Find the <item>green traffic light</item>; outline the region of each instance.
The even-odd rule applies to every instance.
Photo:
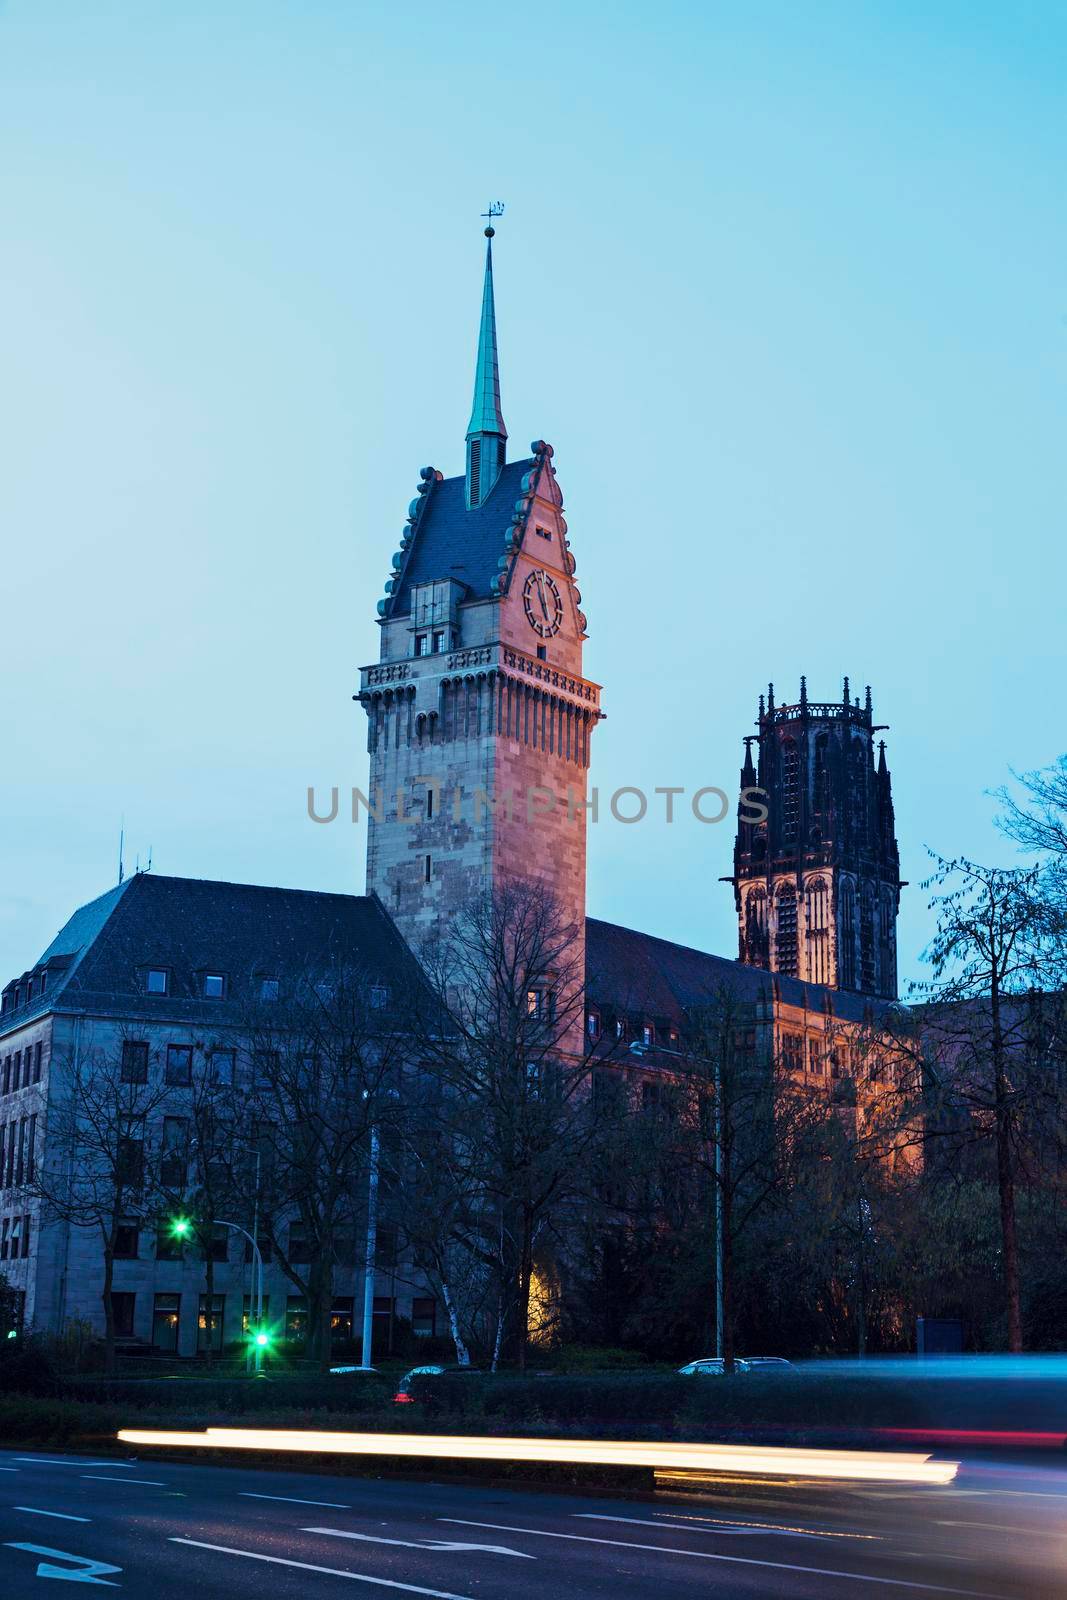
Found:
[[[258,1347],[267,1347],[270,1341],[268,1333],[260,1331],[255,1336],[255,1342]]]
[[[189,1233],[191,1225],[189,1220],[185,1218],[180,1217],[172,1219],[171,1232],[173,1236],[180,1238],[184,1237]]]

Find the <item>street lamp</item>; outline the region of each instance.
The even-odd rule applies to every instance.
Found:
[[[249,1241],[252,1249],[254,1271],[253,1294],[255,1302],[255,1319],[258,1330],[253,1343],[255,1370],[257,1376],[261,1373],[263,1351],[269,1344],[269,1337],[263,1333],[260,1327],[262,1320],[262,1309],[263,1261],[256,1237],[240,1225],[221,1219],[212,1219],[209,1227],[223,1226],[238,1232]],[[184,1217],[176,1217],[171,1220],[170,1231],[173,1237],[184,1239],[190,1235],[193,1225],[191,1219]],[[209,1310],[208,1314],[209,1320],[213,1312]],[[257,1217],[258,1213],[258,1196],[257,1192]],[[208,1334],[210,1340],[210,1320]]]
[[[370,1133],[367,1221],[364,1269],[364,1294],[360,1370],[370,1370],[372,1363],[373,1312],[376,1260],[380,1165],[380,1140],[378,1119],[371,1124]],[[399,1099],[398,1090],[391,1089],[386,1091],[387,1098]],[[369,1090],[363,1090],[364,1100],[370,1099]]]

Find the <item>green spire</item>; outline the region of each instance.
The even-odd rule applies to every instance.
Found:
[[[482,305],[472,411],[467,432],[467,503],[473,508],[484,500],[494,485],[504,461],[507,433],[501,410],[492,261],[492,240],[495,230],[490,226],[485,229],[487,246]]]

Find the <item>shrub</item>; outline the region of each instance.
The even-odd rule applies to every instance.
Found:
[[[56,1390],[55,1369],[44,1342],[39,1336],[0,1339],[0,1394],[17,1394],[40,1395],[52,1393]]]

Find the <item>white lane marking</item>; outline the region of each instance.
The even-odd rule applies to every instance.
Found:
[[[8,1547],[63,1561],[76,1563],[78,1570],[63,1569],[44,1562],[39,1563],[36,1570],[36,1577],[59,1579],[113,1586],[118,1586],[113,1581],[98,1575],[104,1573],[120,1573],[123,1569],[116,1565],[33,1544],[8,1542]]]
[[[24,1512],[64,1520],[69,1520],[82,1523],[91,1522],[89,1518],[26,1506],[16,1506],[12,1509]]]
[[[133,1479],[125,1480],[103,1475],[83,1474],[83,1479],[90,1481],[103,1481],[127,1484],[135,1484],[153,1486],[167,1486],[165,1482],[158,1480],[145,1480]]]
[[[12,1467],[0,1467],[0,1471],[15,1473],[17,1473],[19,1469]]]
[[[528,1554],[498,1545],[463,1543],[432,1539],[419,1541],[403,1540],[325,1527],[307,1527],[299,1531],[373,1543],[436,1552],[469,1552],[480,1551],[518,1557],[525,1559],[538,1559]]]
[[[178,1537],[171,1537],[169,1542],[234,1555],[307,1571],[342,1577],[370,1584],[431,1597],[435,1600],[472,1600],[471,1596],[465,1596],[342,1569],[337,1569],[275,1556]]]
[[[695,1526],[681,1522],[630,1518],[617,1515],[582,1513],[575,1513],[574,1516],[588,1520],[595,1520],[639,1526],[671,1529],[706,1535],[768,1535],[819,1540],[830,1540],[835,1535],[769,1525],[725,1521],[717,1524],[703,1524]],[[856,1537],[848,1535],[838,1535],[835,1537]]]
[[[14,1457],[16,1461],[33,1464],[44,1464],[64,1466],[108,1466],[114,1469],[131,1470],[136,1470],[137,1464],[133,1463],[108,1460],[97,1460],[82,1458],[70,1460],[62,1460],[49,1458],[29,1457]]]
[[[351,1505],[341,1503],[327,1502],[283,1496],[258,1493],[247,1491],[239,1491],[239,1496],[272,1501],[280,1501],[297,1504],[339,1509],[352,1509]]]
[[[438,1518],[441,1522],[545,1537],[612,1546],[616,1548],[649,1551],[730,1564],[739,1564],[762,1568],[844,1579],[851,1581],[921,1590],[928,1592],[969,1596],[969,1600],[1003,1600],[999,1596],[916,1581],[828,1569],[822,1569],[754,1558],[678,1549],[627,1541],[619,1541],[538,1529],[479,1522],[468,1519]]]

